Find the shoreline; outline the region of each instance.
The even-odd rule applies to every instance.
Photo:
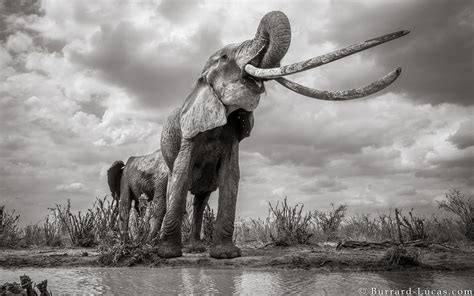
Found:
[[[83,248],[65,247],[47,248],[13,249],[0,250],[0,268],[11,269],[26,267],[38,268],[55,267],[123,267],[141,266],[157,268],[166,267],[181,267],[251,269],[306,269],[326,271],[368,271],[413,270],[450,271],[474,269],[474,253],[471,246],[462,249],[432,248],[417,248],[413,249],[419,254],[419,264],[409,265],[389,265],[383,260],[388,248],[370,248],[338,249],[334,246],[306,245],[293,247],[270,247],[266,248],[242,247],[242,257],[231,259],[218,259],[210,258],[208,253],[183,253],[183,257],[168,259],[163,259],[152,253],[143,258],[135,256],[123,258],[114,266],[99,263],[99,252],[97,248]]]

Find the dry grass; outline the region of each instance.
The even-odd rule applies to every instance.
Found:
[[[269,202],[269,215],[265,220],[259,219],[252,219],[239,221],[236,225],[236,230],[234,235],[234,239],[237,243],[242,244],[254,243],[269,244],[271,243],[276,245],[287,246],[298,244],[304,244],[308,243],[310,238],[314,235],[313,229],[312,216],[311,212],[303,212],[304,205],[289,206],[286,198],[281,203],[277,202],[274,206]]]
[[[287,246],[327,241],[353,240],[377,242],[389,241],[396,242],[404,242],[412,240],[423,240],[446,243],[462,243],[472,238],[473,224],[473,199],[456,190],[451,190],[446,193],[446,199],[439,203],[440,209],[452,214],[448,217],[421,217],[413,209],[406,212],[397,209],[375,215],[358,215],[351,217],[345,217],[347,209],[345,205],[333,206],[329,212],[317,211],[304,211],[304,205],[289,205],[286,199],[275,204],[269,203],[269,212],[266,218],[238,220],[235,225],[234,240],[239,245],[265,245],[270,244]],[[8,248],[38,246],[57,246],[70,244],[84,247],[97,245],[114,246],[120,242],[117,219],[118,211],[116,201],[105,197],[101,199],[97,198],[92,208],[83,213],[72,213],[70,200],[64,205],[57,205],[41,224],[19,227],[20,216],[0,205],[0,247]],[[151,213],[155,212],[154,203],[141,199],[140,215],[132,208],[130,222],[130,244],[144,244],[147,240]],[[201,235],[205,243],[212,244],[215,219],[215,212],[207,205],[203,217],[203,222]],[[182,224],[183,242],[188,241],[191,234],[192,206],[188,203]]]

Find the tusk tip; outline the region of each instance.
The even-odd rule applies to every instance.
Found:
[[[402,36],[409,34],[411,32],[408,30],[403,30],[402,32]]]

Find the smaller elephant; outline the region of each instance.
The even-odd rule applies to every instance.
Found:
[[[150,220],[150,231],[148,239],[150,240],[154,238],[160,229],[166,210],[166,196],[169,170],[163,158],[161,151],[158,150],[150,154],[142,156],[133,156],[128,159],[126,164],[119,160],[114,162],[107,172],[108,178],[108,182],[113,198],[119,203],[119,226],[121,235],[123,239],[128,239],[128,228],[131,205],[133,199],[135,208],[140,215],[139,207],[139,199],[142,194],[145,194],[149,200],[153,200],[156,206],[154,211]]]

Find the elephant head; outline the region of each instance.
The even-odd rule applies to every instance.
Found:
[[[253,111],[257,106],[261,95],[264,91],[264,81],[274,80],[293,91],[308,97],[324,100],[348,100],[367,96],[381,90],[389,85],[397,79],[402,69],[398,68],[370,84],[359,88],[345,91],[325,91],[309,88],[282,77],[317,67],[408,34],[408,30],[400,31],[369,40],[317,57],[300,62],[279,67],[280,62],[289,49],[291,38],[291,31],[289,21],[285,14],[279,11],[273,11],[265,15],[261,20],[254,38],[238,44],[233,44],[226,46],[215,53],[209,58],[185,103],[181,111],[180,123],[183,137],[189,139],[201,132],[225,125],[227,121],[227,116],[237,109],[242,109],[249,112]]]
[[[181,111],[180,121],[183,138],[191,138],[201,132],[225,125],[227,121],[227,116],[237,109],[242,109],[249,112],[253,111],[257,106],[264,89],[263,80],[250,75],[244,70],[246,65],[251,65],[262,68],[276,67],[289,48],[291,37],[289,20],[284,13],[278,11],[269,13],[263,17],[254,38],[241,43],[226,46],[215,53],[209,58],[185,103]]]

